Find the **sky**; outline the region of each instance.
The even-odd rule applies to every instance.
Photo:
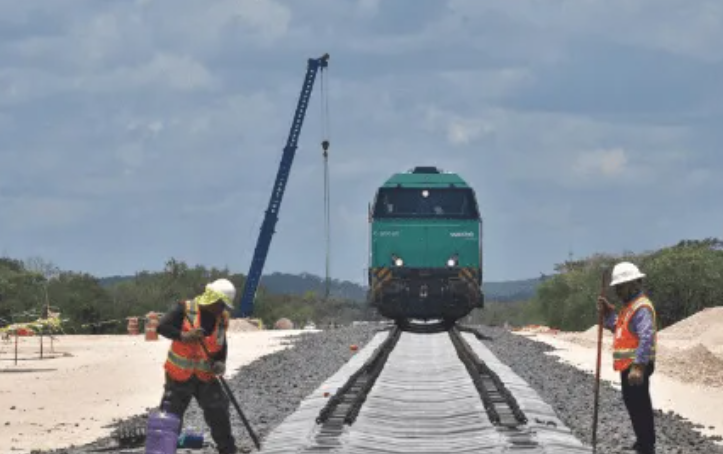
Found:
[[[656,0],[553,0],[387,0],[61,0],[30,2],[0,1],[0,253],[17,258],[41,256],[63,268],[105,276],[161,269],[169,258],[247,273],[309,59],[330,53],[329,68],[314,89],[264,272],[324,273],[325,259],[322,139],[330,139],[331,277],[363,283],[368,259],[367,205],[390,174],[429,164],[460,174],[475,188],[484,220],[485,281],[536,278],[570,256],[581,257],[597,252],[647,251],[688,239],[723,236],[723,153],[723,2]],[[328,138],[322,108],[323,92],[328,100]]]

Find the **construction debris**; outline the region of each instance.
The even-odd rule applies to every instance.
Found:
[[[723,341],[723,306],[717,306],[706,308],[660,331],[661,338],[669,339],[679,341],[689,341],[696,342],[705,341],[704,343],[708,348],[720,346]]]
[[[691,347],[683,349],[664,349],[657,363],[661,372],[665,374],[685,382],[691,383],[691,382],[713,387],[723,387],[723,358],[714,354],[705,346],[699,343]]]
[[[277,320],[275,324],[274,323],[274,328],[278,330],[289,330],[294,329],[294,324],[287,318],[282,318],[278,320]]]
[[[42,332],[45,333],[58,333],[62,332],[62,323],[68,320],[61,320],[59,313],[50,312],[50,316],[46,319],[39,318],[36,321],[23,323],[16,323],[0,328],[0,333],[5,338],[10,335],[27,336],[33,336]]]
[[[249,332],[258,331],[261,329],[260,326],[249,319],[232,319],[229,323],[228,332]]]
[[[539,334],[543,333],[548,334],[557,334],[560,330],[543,325],[527,325],[519,328],[513,328],[510,330],[522,334]]]

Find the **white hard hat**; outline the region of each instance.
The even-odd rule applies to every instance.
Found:
[[[621,262],[616,264],[612,271],[612,278],[610,284],[611,287],[628,282],[634,281],[645,277],[646,275],[640,271],[638,267],[632,263],[628,262]]]
[[[236,289],[234,285],[229,279],[222,278],[214,281],[214,282],[207,284],[206,289],[212,291],[217,292],[225,296],[223,300],[229,308],[233,308],[232,305],[236,295]]]

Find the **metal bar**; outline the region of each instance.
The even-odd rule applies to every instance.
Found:
[[[230,387],[222,376],[214,374],[214,376],[221,384],[228,398],[232,402],[255,445],[259,451],[261,448],[258,438],[244,414]],[[199,343],[203,349],[212,367],[213,365],[213,361],[209,352],[202,339],[200,339]],[[192,327],[195,324],[188,313],[185,314]]]

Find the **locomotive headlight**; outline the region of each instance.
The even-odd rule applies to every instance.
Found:
[[[458,262],[458,257],[456,254],[452,256],[447,260],[447,266],[449,267],[453,267],[457,266]]]
[[[403,266],[404,262],[402,259],[394,254],[392,254],[392,260],[394,264],[398,267],[399,267]]]

